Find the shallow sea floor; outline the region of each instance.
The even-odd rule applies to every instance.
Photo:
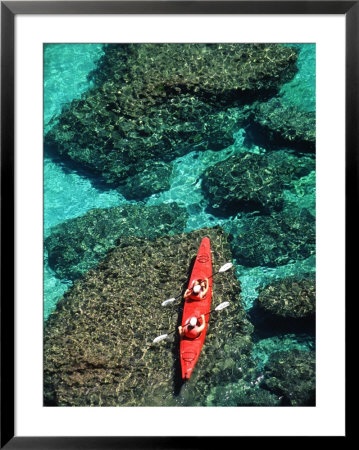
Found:
[[[241,214],[221,217],[211,212],[201,189],[201,176],[206,169],[227,158],[242,152],[265,153],[266,149],[253,144],[246,143],[246,129],[237,129],[234,144],[221,150],[197,151],[195,145],[190,152],[174,161],[169,190],[151,196],[144,201],[146,206],[175,202],[187,209],[188,217],[185,233],[201,228],[219,225],[228,232],[243,219]],[[50,234],[51,228],[69,219],[79,217],[93,208],[103,208],[133,204],[137,202],[126,200],[116,189],[105,189],[101,184],[97,185],[91,179],[44,148],[44,230],[45,238]],[[96,62],[103,53],[101,44],[51,44],[45,46],[44,57],[44,130],[45,134],[56,121],[56,115],[74,99],[79,97],[94,85],[87,78],[88,74],[96,67]],[[270,281],[293,275],[304,274],[315,271],[315,256],[296,261],[291,261],[286,265],[275,267],[250,267],[242,265],[236,260],[236,275],[241,284],[243,308],[249,313],[253,307],[259,289]],[[283,103],[297,106],[308,111],[315,111],[315,44],[295,44],[300,54],[297,62],[298,72],[294,78],[283,86],[280,92]],[[297,349],[307,351],[315,349],[315,340],[313,334],[309,333],[276,334],[275,329],[272,336],[265,337],[257,336],[253,351],[253,358],[257,362],[259,375],[271,353],[279,351]],[[284,200],[287,208],[306,208],[314,217],[315,213],[315,171],[294,182],[284,190]],[[45,252],[44,259],[44,320],[46,321],[59,300],[72,284],[71,280],[59,279],[50,267]]]

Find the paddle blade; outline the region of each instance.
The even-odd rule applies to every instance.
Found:
[[[153,340],[153,343],[156,343],[161,341],[167,338],[168,336],[168,334],[163,334],[165,335],[161,335],[157,337]]]
[[[219,270],[218,272],[221,273],[226,271],[230,269],[233,265],[233,264],[229,262],[229,263],[224,264]]]
[[[229,306],[230,302],[226,301],[228,302],[224,302],[218,305],[215,309],[215,311],[219,311]]]
[[[163,306],[167,306],[166,305],[171,303],[175,301],[177,299],[175,298],[170,298],[170,299],[163,301],[161,305]]]

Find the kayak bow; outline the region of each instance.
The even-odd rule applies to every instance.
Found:
[[[204,237],[201,242],[193,268],[189,282],[188,288],[190,288],[194,280],[209,278],[208,283],[209,287],[206,296],[200,300],[185,299],[182,321],[182,328],[192,316],[199,317],[203,314],[207,314],[210,312],[212,293],[212,263],[211,256],[210,241],[208,237]],[[209,315],[207,315],[205,327],[198,337],[191,339],[184,336],[180,338],[180,357],[182,376],[183,379],[188,380],[199,357],[205,338],[208,326]]]

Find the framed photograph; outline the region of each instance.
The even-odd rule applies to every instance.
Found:
[[[1,2],[1,399],[1,448],[102,448],[204,446],[214,439],[266,436],[347,436],[345,410],[345,294],[351,274],[345,242],[355,242],[347,205],[357,201],[358,45],[358,2],[269,2],[214,1],[12,2]]]

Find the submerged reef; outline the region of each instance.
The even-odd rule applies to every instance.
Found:
[[[214,165],[206,170],[203,175],[202,188],[211,206],[221,212],[228,212],[232,214],[242,210],[260,210],[266,213],[280,210],[283,205],[283,193],[284,187],[289,185],[294,180],[309,174],[315,167],[315,160],[310,157],[298,157],[286,151],[277,151],[264,154],[242,153],[231,157]]]
[[[304,318],[315,314],[315,274],[309,274],[305,277],[294,276],[275,281],[259,290],[258,298],[259,306],[277,316],[295,318]]]
[[[217,386],[211,389],[210,393],[207,399],[207,406],[222,406],[224,399],[226,406],[280,406],[281,402],[278,395],[273,394],[267,390],[259,388],[258,384],[262,378],[256,380],[251,382],[245,382],[241,379],[237,383],[233,383]]]
[[[279,334],[257,340],[255,341],[253,349],[253,357],[256,361],[258,365],[258,369],[262,371],[270,355],[271,354],[285,349],[285,351],[291,351],[295,349],[303,351],[311,351],[315,350],[315,341],[314,336],[311,336],[306,333],[291,333]]]
[[[181,302],[166,308],[161,306],[162,300],[185,291],[190,274],[192,261],[204,236],[210,237],[213,261],[213,271],[217,271],[224,262],[232,259],[227,236],[220,227],[171,236],[163,236],[151,241],[142,238],[132,237],[108,253],[107,257],[75,283],[64,296],[45,324],[44,339],[44,405],[69,406],[183,406],[190,405],[204,406],[211,389],[215,386],[245,380],[252,381],[255,365],[251,356],[252,345],[251,335],[253,328],[247,318],[241,303],[240,286],[232,270],[217,276],[213,289],[213,307],[224,301],[231,302],[228,308],[211,316],[205,344],[190,381],[186,385],[185,393],[179,395],[180,375],[178,352],[179,345],[177,332],[167,339],[156,344],[151,343],[156,336],[176,329],[182,317]]]
[[[104,49],[104,53],[98,65],[98,70],[92,72],[91,77],[99,85],[116,82],[129,87],[128,91],[136,98],[141,97],[144,103],[152,103],[158,99],[162,101],[164,97],[175,97],[182,93],[194,95],[206,102],[220,108],[224,106],[228,107],[233,101],[236,105],[240,99],[240,94],[248,95],[252,90],[257,92],[272,90],[276,91],[284,83],[292,79],[296,72],[297,51],[293,48],[274,44],[184,44],[151,44],[107,45]]]
[[[314,218],[316,214],[316,174],[314,170],[307,176],[302,177],[298,180],[294,180],[291,184],[288,190],[285,190],[284,195],[284,199],[288,208],[292,206],[297,208],[306,209]]]
[[[305,259],[315,254],[315,218],[305,209],[293,209],[289,210],[284,210],[279,213],[273,213],[269,216],[259,215],[256,216],[250,215],[243,217],[236,227],[232,232],[233,238],[231,245],[232,250],[235,256],[241,264],[253,267],[256,266],[263,266],[274,267],[287,264],[292,261]]]
[[[262,389],[266,389],[273,393],[284,398],[280,399],[289,406],[315,406],[315,352],[311,351],[302,351],[294,349],[290,352],[282,351],[271,354],[268,361],[265,366],[264,377],[260,385]]]
[[[316,115],[315,111],[305,111],[293,105],[289,105],[281,102],[280,98],[275,97],[264,103],[259,103],[254,109],[254,115],[253,120],[255,124],[254,131],[256,134],[260,133],[270,143],[285,147],[289,145],[293,148],[297,147],[303,150],[311,151],[315,151],[316,131]]]
[[[48,253],[48,261],[49,265],[59,277],[73,280],[81,276],[91,268],[95,267],[100,259],[104,257],[108,251],[118,245],[118,239],[124,246],[128,236],[139,236],[153,239],[161,235],[178,233],[184,230],[188,216],[186,209],[179,207],[176,202],[154,206],[141,206],[140,204],[91,210],[78,218],[70,219],[52,228],[51,233],[45,240],[45,247]]]
[[[161,162],[149,162],[144,164],[141,172],[133,176],[129,176],[119,190],[127,199],[131,200],[138,199],[142,199],[156,193],[170,189],[170,178],[172,171],[172,165]]]
[[[167,163],[193,150],[221,149],[234,142],[233,133],[248,119],[250,112],[242,106],[252,102],[259,95],[264,98],[273,96],[283,84],[293,78],[296,71],[297,52],[292,48],[271,44],[122,44],[106,46],[97,70],[91,75],[97,86],[67,106],[57,118],[55,124],[45,137],[45,145],[71,161],[89,170],[96,176],[100,176],[109,184],[116,187],[125,185],[127,178],[138,174],[140,179],[144,169],[159,161]],[[140,188],[136,191],[125,186],[125,190],[130,198],[144,197],[167,188],[167,184],[147,183],[144,189]]]

